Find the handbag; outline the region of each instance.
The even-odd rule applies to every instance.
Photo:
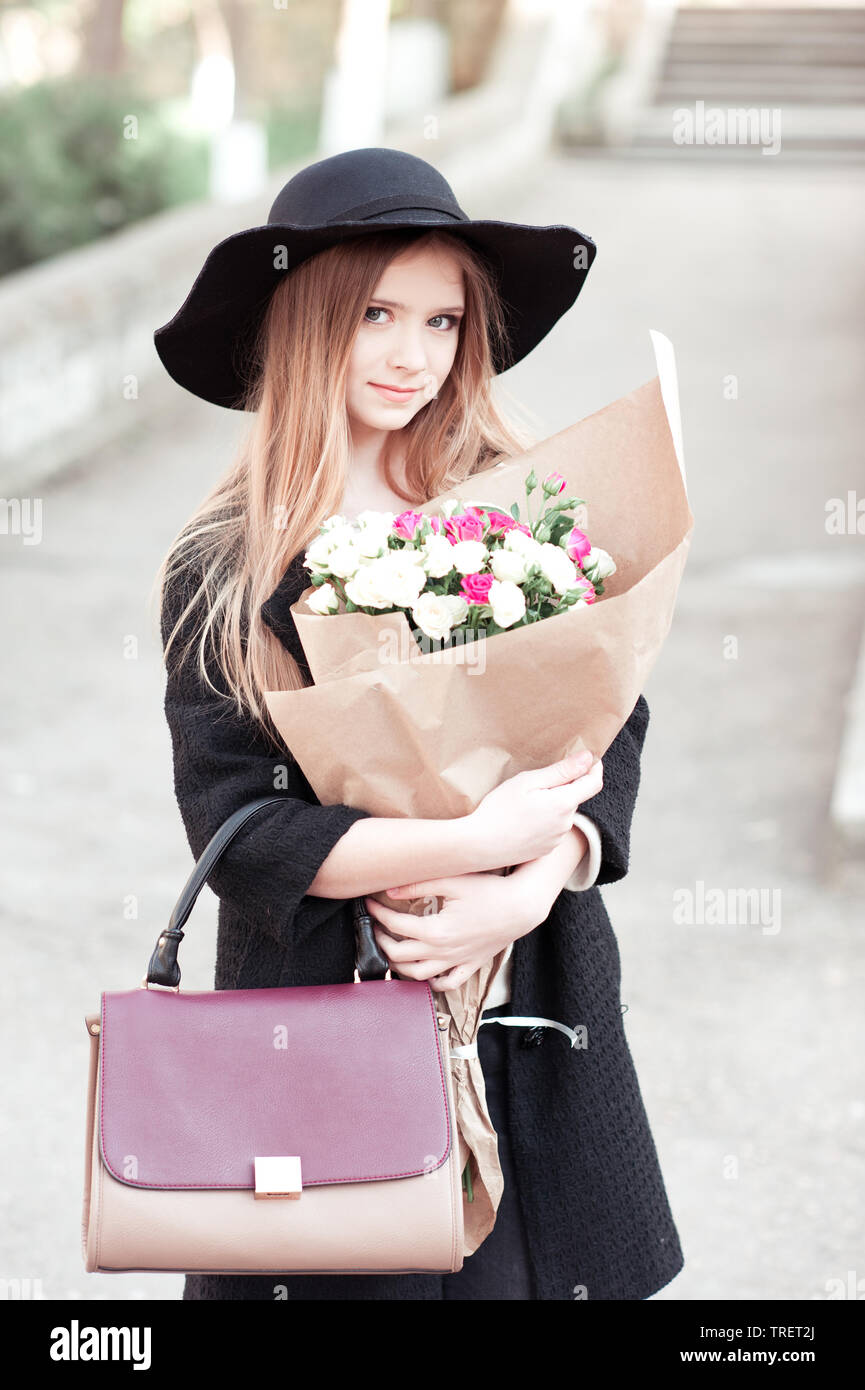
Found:
[[[240,808],[219,827],[196,863],[150,958],[146,976],[135,990],[102,993],[100,1011],[85,1017],[90,1040],[82,1233],[83,1261],[88,1272],[333,1273],[450,1273],[462,1268],[464,1237],[461,1179],[446,1015],[438,1014],[429,982],[393,979],[378,947],[362,897],[354,900],[356,963],[353,981],[326,985],[211,991],[181,991],[177,951],[197,896],[223,852],[252,815],[284,798],[267,795]]]

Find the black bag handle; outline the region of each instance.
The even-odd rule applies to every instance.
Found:
[[[285,796],[264,796],[244,805],[227,818],[211,838],[195,865],[173,909],[168,926],[160,935],[149,962],[145,983],[173,987],[179,986],[181,976],[177,957],[179,945],[184,935],[183,930],[201,890],[219,859],[240,830],[251,817],[267,806],[286,802]],[[372,919],[367,911],[363,897],[354,897],[354,912],[357,976],[361,979],[383,979],[389,967],[375,940]]]

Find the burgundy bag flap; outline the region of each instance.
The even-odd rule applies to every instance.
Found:
[[[101,1154],[108,1170],[121,1182],[148,1188],[254,1188],[254,1157],[299,1155],[303,1185],[391,1179],[433,1171],[447,1159],[452,1139],[440,1039],[432,991],[426,981],[380,980],[346,984],[184,993],[143,987],[102,995],[100,1129]]]

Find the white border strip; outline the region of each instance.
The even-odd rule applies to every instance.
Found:
[[[683,445],[678,383],[674,349],[671,340],[657,330],[650,329],[649,333],[655,356],[662,397],[666,412],[686,494],[687,486]]]

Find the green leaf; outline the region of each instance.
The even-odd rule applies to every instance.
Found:
[[[468,1159],[463,1171],[462,1178],[462,1184],[466,1194],[467,1202],[473,1202],[474,1198],[470,1169],[471,1158]]]
[[[562,538],[568,534],[573,529],[574,521],[572,517],[559,516],[551,527],[551,542],[555,544],[560,545]]]

